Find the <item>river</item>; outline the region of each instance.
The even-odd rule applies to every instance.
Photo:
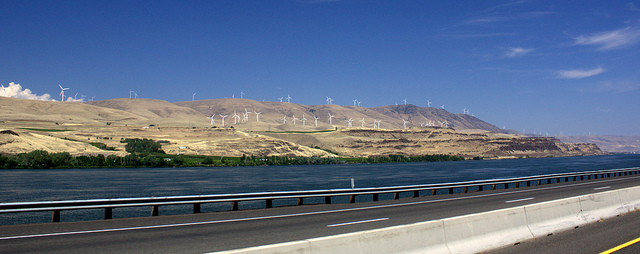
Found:
[[[280,191],[351,188],[352,177],[356,188],[423,184],[504,178],[559,173],[636,167],[640,167],[640,155],[619,155],[475,161],[367,164],[284,166],[187,168],[50,169],[44,170],[0,170],[0,202],[14,202],[110,198],[193,195]],[[34,213],[32,214],[0,214],[0,225],[48,222],[50,213]],[[64,211],[63,221],[98,219],[102,216],[101,211]],[[122,208],[114,210],[114,218],[130,216],[148,216],[149,208]],[[186,208],[174,207],[163,208],[161,214],[170,214],[183,213]],[[208,209],[203,206],[203,210],[228,210],[228,204],[212,204]],[[241,203],[241,208],[253,208],[260,205],[248,203]],[[288,200],[283,203],[273,205],[287,205]]]

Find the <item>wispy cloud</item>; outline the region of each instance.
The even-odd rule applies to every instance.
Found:
[[[509,48],[505,51],[504,55],[507,57],[518,57],[523,56],[533,51],[535,49],[528,48],[517,47],[513,48]]]
[[[626,27],[621,29],[610,31],[602,32],[590,35],[586,35],[580,36],[575,39],[575,45],[591,45],[598,46],[600,50],[609,50],[616,49],[628,46],[636,43],[640,41],[640,29],[630,27]]]
[[[597,68],[589,70],[562,70],[558,72],[558,76],[559,78],[568,79],[579,79],[594,76],[602,73],[606,71],[604,68],[600,67]]]
[[[640,89],[640,82],[628,80],[622,81],[608,81],[599,83],[592,87],[584,91],[591,92],[601,92],[618,93],[622,93],[634,91]]]

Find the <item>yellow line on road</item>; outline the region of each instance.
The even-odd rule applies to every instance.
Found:
[[[602,254],[608,254],[612,253],[629,246],[638,242],[640,242],[640,237],[625,243],[621,245],[615,247],[606,251],[599,253]]]

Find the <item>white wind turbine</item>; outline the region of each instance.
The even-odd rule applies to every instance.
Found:
[[[133,90],[130,90],[129,93],[130,98],[132,98],[132,96],[134,92]]]
[[[427,104],[427,106],[430,107],[431,105],[431,103],[428,99]]]
[[[211,115],[212,116],[207,118],[211,119],[211,123],[209,124],[213,125],[215,122],[214,117],[216,114],[215,113]]]
[[[242,121],[249,121],[248,119],[248,115],[252,112],[247,111],[246,107],[245,109],[244,120]]]
[[[92,96],[90,100],[90,101],[94,101],[95,96]]]
[[[259,115],[263,112],[258,112],[254,111],[254,112],[256,115],[256,121],[259,122]]]
[[[241,89],[241,99],[243,99],[243,97],[245,94]]]
[[[285,97],[280,97],[278,98],[280,102],[283,102],[283,98]]]
[[[5,88],[1,83],[0,85],[2,88],[2,96],[5,96]]]
[[[220,114],[220,115],[222,119],[222,127],[226,126],[225,125],[225,121],[223,120],[229,115],[224,115]]]
[[[378,120],[377,126],[378,130],[380,128],[382,119],[380,120]]]
[[[354,103],[354,107],[357,106],[357,99],[352,100]]]
[[[363,129],[365,125],[365,118],[362,118],[360,121],[362,125],[361,126]]]
[[[286,97],[288,103],[290,103],[291,98],[292,99],[288,93],[287,99]]]
[[[318,119],[320,119],[316,116],[314,116],[315,122],[315,127],[319,126],[318,125]]]
[[[405,98],[404,100],[403,98],[404,104],[405,106],[407,103],[407,98]]]
[[[360,107],[360,105],[361,101],[358,101],[357,104],[358,107]]]
[[[286,124],[287,120],[286,119],[286,115],[285,115],[282,120],[283,120],[283,124]]]
[[[196,93],[193,93],[192,96],[192,101],[195,101],[195,97]]]
[[[443,109],[445,109],[445,105],[444,104],[440,107]]]
[[[332,104],[333,100],[333,99],[327,96],[326,99],[327,97],[326,102],[327,100],[327,104]]]
[[[332,119],[334,116],[329,113],[328,112],[330,125],[332,125]]]
[[[293,118],[293,123],[294,127],[296,123],[296,120],[300,120],[296,118],[294,114],[292,120]]]
[[[353,120],[354,119],[350,118],[346,120],[348,123],[348,127],[352,127],[352,124]]]
[[[235,111],[234,110],[234,115],[231,117],[235,119],[234,124],[237,124],[239,119],[240,119],[240,116],[236,114],[238,113]]]
[[[302,119],[299,119],[303,122],[303,126],[306,126],[306,122],[307,118],[306,120],[304,113]]]
[[[60,94],[61,96],[61,101],[64,101],[64,91],[69,89],[71,88],[63,88],[59,83],[59,86],[61,90]],[[4,91],[4,86],[3,88],[3,93]]]
[[[403,124],[403,128],[406,129],[406,127],[407,129],[406,124],[410,122],[405,120],[403,119],[402,118]]]

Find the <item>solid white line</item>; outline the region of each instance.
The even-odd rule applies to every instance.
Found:
[[[507,195],[511,194],[524,193],[543,190],[566,188],[576,186],[589,185],[608,182],[618,181],[635,178],[640,178],[640,176],[636,177],[621,178],[594,182],[589,182],[579,183],[571,185],[553,186],[546,188],[542,188],[505,192],[486,194],[465,196],[459,197],[439,199],[396,204],[383,205],[364,207],[321,211],[304,213],[288,214],[268,216],[233,219],[212,221],[197,222],[173,224],[147,226],[120,228],[68,232],[52,233],[16,236],[0,237],[0,240],[22,239],[31,238],[57,236],[72,235],[107,232],[113,232],[135,230],[164,228],[200,225],[215,224],[233,222],[253,221],[257,220],[281,218],[326,214],[355,211],[396,207],[434,203],[459,200],[487,197]]]
[[[358,224],[373,222],[388,220],[390,218],[378,218],[380,219],[375,219],[367,220],[352,222],[343,223],[327,225],[327,227],[333,227],[342,226]]]
[[[599,190],[611,188],[611,186],[606,186],[604,187],[594,188],[594,190]]]
[[[526,198],[520,199],[515,200],[505,201],[505,203],[511,203],[525,201],[529,200],[533,200],[535,198],[531,197],[530,198]]]

